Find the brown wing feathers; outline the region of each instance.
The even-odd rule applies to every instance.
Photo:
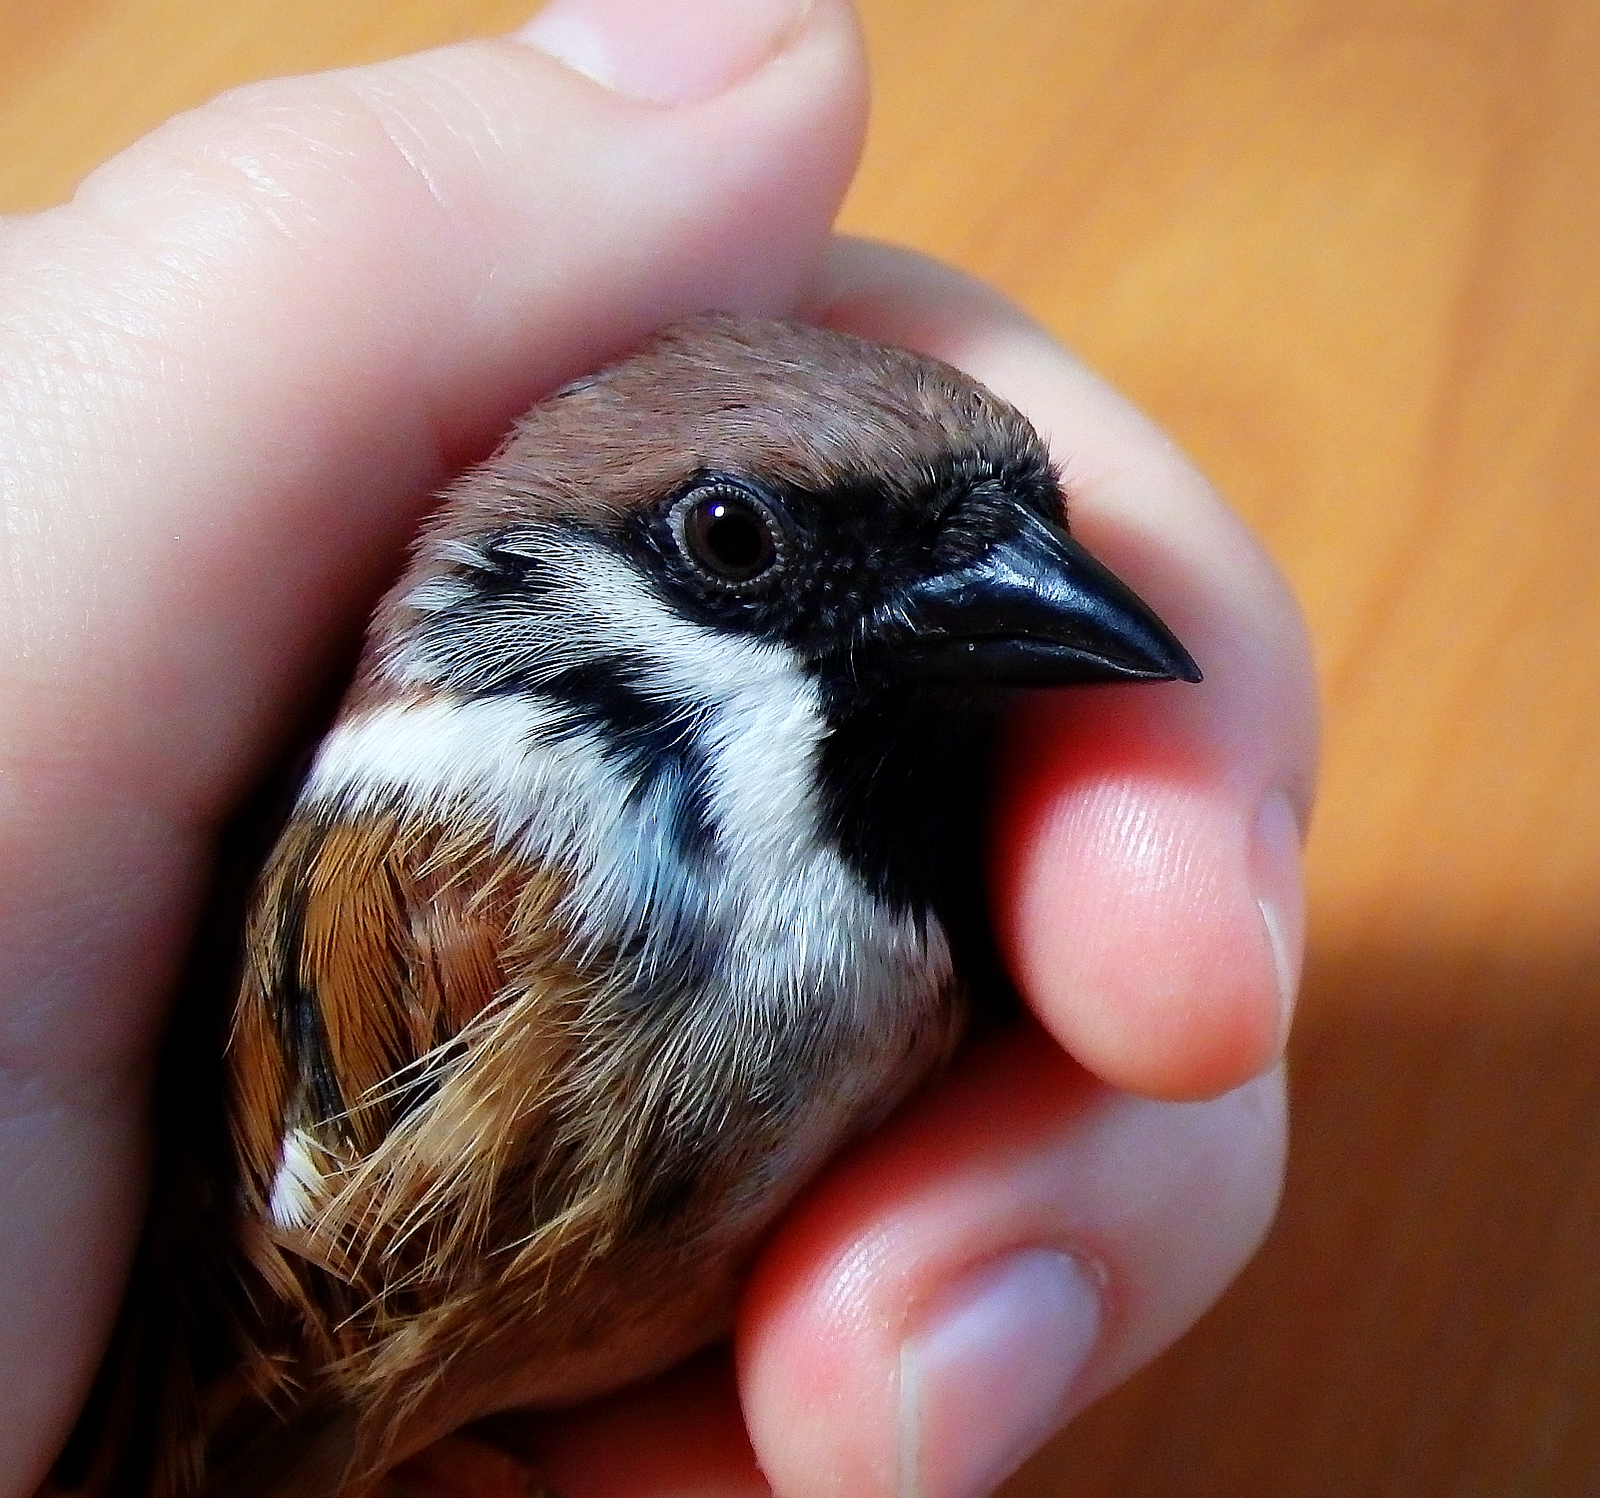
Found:
[[[655,1290],[680,1298],[696,1267],[681,1251],[647,1263],[625,1246],[640,1211],[693,1218],[741,1162],[711,1158],[693,1145],[702,1089],[665,1080],[657,1062],[678,1022],[670,1002],[645,1019],[610,986],[618,984],[613,953],[579,958],[560,914],[565,885],[548,870],[516,864],[469,835],[386,823],[296,827],[279,847],[251,934],[253,959],[232,1046],[247,1208],[256,1223],[247,1258],[268,1287],[248,1358],[258,1393],[305,1410],[360,1410],[350,1444],[357,1471],[375,1470],[420,1429],[442,1431],[494,1403],[484,1395],[521,1368],[583,1348],[597,1331],[652,1315]],[[270,1224],[285,1134],[297,1130],[323,1175],[304,1226]],[[322,1077],[266,1093],[259,1078]],[[725,1291],[720,1273],[700,1276],[708,1303]],[[285,1439],[317,1427],[297,1416]],[[295,955],[279,961],[287,935]]]
[[[593,978],[573,968],[558,909],[565,886],[551,873],[509,861],[480,836],[409,824],[390,816],[357,823],[301,823],[288,831],[266,872],[250,933],[248,969],[230,1049],[237,1147],[246,1167],[247,1257],[269,1289],[250,1333],[252,1380],[264,1396],[317,1397],[301,1383],[319,1367],[322,1395],[366,1410],[373,1457],[480,1319],[485,1281],[496,1283],[514,1316],[518,1296],[504,1296],[505,1278],[518,1264],[528,1284],[522,1300],[541,1300],[554,1263],[530,1273],[529,1236],[576,1241],[557,1227],[574,1212],[594,1220],[599,1200],[570,1179],[574,1151],[551,1121],[572,1094],[562,1085],[586,1036],[577,1016]],[[312,1197],[304,1226],[273,1221],[274,1186],[290,1147],[300,1151]]]

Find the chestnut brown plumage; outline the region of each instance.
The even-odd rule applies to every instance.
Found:
[[[62,1481],[147,1482],[161,1498],[360,1490],[388,1465],[461,1423],[505,1407],[572,1402],[658,1370],[726,1330],[743,1268],[773,1221],[831,1152],[881,1118],[949,1056],[968,1018],[970,988],[998,983],[976,878],[983,723],[1000,687],[1199,676],[1160,621],[1066,536],[1058,482],[1038,437],[1015,410],[954,369],[909,353],[799,325],[713,315],[670,328],[633,356],[536,406],[495,457],[448,492],[374,620],[354,684],[301,786],[251,895],[224,1065],[225,1148],[202,1139],[205,1089],[169,1066],[170,1139],[122,1353]],[[204,1047],[205,1024],[181,1015],[174,1046]],[[93,1446],[120,1404],[121,1452]]]

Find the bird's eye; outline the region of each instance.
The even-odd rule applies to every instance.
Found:
[[[708,580],[725,589],[741,591],[765,581],[779,569],[785,557],[781,526],[772,511],[754,495],[730,482],[701,486],[683,497],[672,507],[672,528],[679,548],[695,570]]]

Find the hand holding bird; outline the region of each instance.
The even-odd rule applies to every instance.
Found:
[[[246,742],[260,742],[263,710],[285,726],[293,688],[316,674],[308,667],[313,639],[348,627],[405,524],[406,508],[391,497],[403,491],[413,501],[430,487],[433,479],[416,471],[417,446],[383,433],[416,431],[415,411],[405,400],[363,402],[345,415],[335,404],[324,411],[327,425],[306,427],[307,407],[249,382],[272,363],[239,370],[241,397],[254,401],[254,425],[220,421],[212,471],[179,483],[194,450],[168,452],[156,430],[147,431],[139,440],[149,443],[147,466],[138,473],[155,486],[121,494],[110,525],[147,507],[147,516],[116,548],[121,568],[107,585],[129,588],[115,643],[133,659],[160,626],[175,645],[137,658],[163,662],[159,672],[146,671],[135,682],[143,688],[127,701],[107,699],[103,692],[74,696],[72,681],[105,682],[104,653],[109,637],[81,638],[57,631],[55,649],[77,638],[75,657],[85,669],[77,679],[62,670],[53,677],[54,698],[38,701],[17,698],[7,722],[27,721],[32,763],[56,757],[90,703],[116,729],[97,738],[73,738],[83,775],[29,803],[31,816],[53,808],[54,826],[47,854],[27,864],[39,891],[56,888],[69,865],[84,879],[99,867],[103,906],[97,946],[63,944],[51,914],[60,904],[17,898],[8,907],[14,929],[27,939],[15,949],[22,953],[77,952],[71,996],[45,1010],[54,1034],[73,1037],[49,1054],[14,1052],[25,1069],[72,1080],[74,1095],[93,1096],[89,1078],[99,1077],[105,1102],[81,1114],[87,1127],[114,1114],[113,1101],[133,1095],[103,1080],[135,1064],[142,1046],[128,1038],[151,1021],[150,1009],[110,997],[125,973],[131,953],[150,949],[175,950],[175,911],[181,907],[193,844],[174,847],[170,834],[159,837],[153,831],[180,824],[198,830],[220,813],[259,758],[251,759],[239,747]],[[1159,1326],[1174,1329],[1216,1287],[1260,1223],[1270,1181],[1273,1135],[1270,1125],[1250,1124],[1236,1102],[1204,1113],[1213,1123],[1202,1125],[1195,1113],[1175,1114],[1153,1106],[1072,1088],[1070,1069],[1052,1074],[1048,1040],[1041,1030],[996,1041],[929,1099],[825,1180],[791,1216],[758,1269],[746,1303],[743,1342],[747,1409],[768,1470],[782,1487],[804,1492],[789,1442],[846,1439],[849,1431],[830,1420],[830,1434],[823,1436],[803,1406],[773,1396],[785,1377],[783,1368],[794,1369],[797,1347],[825,1345],[814,1334],[824,1304],[844,1304],[801,1288],[826,1278],[850,1242],[893,1219],[905,1223],[916,1201],[930,1192],[946,1194],[939,1227],[922,1231],[908,1257],[899,1262],[917,1267],[897,1280],[894,1275],[857,1282],[857,1294],[898,1297],[901,1309],[872,1323],[913,1329],[928,1308],[939,1305],[939,1278],[952,1283],[996,1255],[1048,1241],[1085,1255],[1096,1255],[1133,1295],[1132,1325],[1147,1338],[1107,1332],[1108,1341],[1092,1342],[1091,1372],[1072,1386],[1071,1400],[1086,1398],[1149,1348]],[[924,316],[936,305],[963,310],[969,328],[984,328],[986,345],[944,346],[965,359],[998,360],[1000,377],[990,382],[1022,391],[1035,411],[1053,412],[1047,424],[1065,443],[1056,451],[1069,465],[1068,482],[1081,514],[1103,530],[1110,511],[1096,509],[1097,494],[1111,498],[1116,486],[1096,476],[1109,471],[1096,454],[1118,451],[1125,470],[1143,471],[1149,500],[1163,514],[1158,554],[1165,547],[1183,583],[1165,595],[1182,599],[1187,588],[1194,596],[1183,606],[1185,639],[1211,666],[1214,658],[1225,664],[1215,671],[1217,692],[1206,711],[1157,707],[1128,708],[1112,716],[1125,745],[1152,731],[1166,747],[1212,742],[1234,768],[1224,778],[1209,780],[1209,771],[1195,783],[1218,788],[1207,808],[1243,795],[1249,825],[1254,797],[1277,784],[1295,785],[1294,759],[1304,747],[1273,704],[1300,691],[1293,634],[1256,555],[1208,509],[1210,502],[1111,397],[1083,381],[1068,365],[1051,365],[1052,356],[1006,315],[986,310],[982,298],[955,282],[939,286],[931,297],[920,281],[923,272],[869,256],[834,270],[830,293],[840,307],[851,307],[865,329],[897,343],[929,342],[927,333],[870,324]],[[1084,1131],[1066,1121],[1086,1117],[1085,1107],[1100,1120],[1100,1127],[1133,1135],[1148,1132],[1148,1148],[1139,1152],[1145,1161],[1216,1160],[1215,1145],[1198,1140],[1205,1127],[1223,1130],[1240,1169],[1220,1188],[1233,1205],[1220,1210],[1238,1225],[1212,1249],[1188,1260],[1183,1274],[1171,1271],[1185,1256],[1175,1252],[1162,1272],[1147,1267],[1155,1262],[1132,1251],[1136,1242],[1176,1244],[1160,1212],[1123,1228],[1130,1238],[1119,1238],[1089,1221],[1019,1222],[1017,1203],[1027,1197],[1008,1196],[1005,1211],[971,1210],[985,1193],[1015,1178],[995,1168],[978,1171],[974,1121],[1012,1118],[1017,1110],[1031,1111],[1031,1129],[1006,1127],[1006,1156],[1020,1167],[1023,1159],[1073,1160],[1092,1179],[1094,1153]],[[118,1166],[112,1151],[90,1150],[76,1157],[82,1161],[69,1178],[75,1192],[68,1221],[74,1224],[74,1237],[50,1228],[52,1242],[65,1244],[63,1288],[90,1323],[101,1325],[115,1292],[115,1276],[107,1271],[127,1231],[106,1226],[134,1205],[138,1178]],[[459,449],[487,436],[476,424],[503,420],[552,375],[571,374],[598,362],[594,350],[569,343],[554,349],[548,317],[542,324],[533,310],[547,290],[513,290],[510,295],[536,299],[513,316],[509,310],[499,325],[543,330],[527,335],[543,352],[478,345],[473,358],[503,361],[480,388],[484,398],[463,405],[462,354],[452,353],[454,375],[444,367],[450,360],[433,366],[440,383],[426,398],[459,413],[471,405],[473,434],[459,424],[450,440]],[[1202,1025],[1208,1031],[1224,1031],[1223,1041],[1211,1051],[1199,1087],[1221,1086],[1255,1067],[1276,1043],[1278,979],[1272,969],[1273,947],[1257,928],[1209,926],[1189,916],[1187,954],[1224,946],[1242,960],[1236,999],[1224,995],[1212,1014],[1253,1015],[1258,995],[1265,995],[1269,1018],[1264,1028],[1256,1021]],[[327,341],[302,339],[302,328],[279,320],[273,333],[274,359],[300,349],[296,389],[319,380],[330,399],[348,378],[348,368],[316,363]],[[1039,946],[1027,900],[1000,891],[1006,955],[1025,978]],[[186,736],[187,756],[164,780],[149,779],[154,751],[164,743],[141,725],[163,723],[177,710],[195,730]],[[1080,1030],[1072,1037],[1080,1049],[1092,1049],[1095,1037],[1082,1031],[1084,1017],[1073,1012],[1071,997],[1025,981],[1026,995],[1057,1032]],[[175,311],[170,334],[182,358],[196,368],[214,347],[238,345],[209,323],[203,326],[180,322]],[[217,620],[238,632],[250,620],[276,624],[242,647],[233,667],[216,671]],[[1026,831],[1032,812],[1014,800],[1001,814],[1023,868],[1040,840]],[[148,506],[171,504],[190,542],[176,558],[152,550],[155,538],[173,533],[173,523],[152,520]],[[398,350],[383,355],[370,341],[360,347],[368,390],[383,382],[374,373],[382,366],[396,375],[407,367]],[[195,531],[194,516],[210,515],[216,495],[225,492],[240,518],[213,538],[208,531]],[[1035,739],[1069,745],[1074,733],[1091,732],[1088,727],[1047,716],[1035,719]],[[774,115],[769,122],[773,157],[815,149]],[[60,1361],[55,1387],[80,1389],[93,1358],[82,1353]],[[44,1433],[33,1457],[23,1458],[10,1470],[38,1472],[39,1450],[48,1458],[49,1430],[64,1434],[60,1410],[32,1429]],[[605,307],[613,289],[605,284],[604,264],[586,264],[572,284],[593,285],[594,306]],[[1038,795],[1045,782],[1023,743],[1010,751],[1023,784]],[[666,291],[649,303],[627,338],[609,334],[608,348],[631,341],[659,319]],[[1172,1204],[1194,1188],[1181,1166],[1168,1187],[1144,1199]],[[626,104],[573,93],[574,106],[630,118]],[[73,513],[74,494],[90,494],[94,481],[82,473],[69,486],[57,515]],[[8,825],[12,853],[25,846],[34,822],[14,818]],[[871,1335],[850,1342],[863,1370],[879,1356]],[[812,253],[813,240],[796,228],[791,263],[798,265]],[[876,1208],[865,1194],[859,1173],[868,1159],[875,1162]],[[684,312],[704,303],[704,287],[679,288],[679,306]],[[438,67],[469,70],[480,52],[469,48]],[[238,452],[237,434],[269,443],[258,457]],[[42,315],[42,303],[28,303],[24,284],[19,327]],[[218,480],[229,472],[259,474],[244,491]],[[1169,1092],[1190,1086],[1171,1068],[1157,1082]],[[28,957],[13,973],[53,971],[39,958]],[[49,1204],[36,1198],[11,1216],[18,1223]],[[650,203],[640,203],[635,235],[649,232]],[[1257,739],[1231,737],[1233,724],[1256,723]],[[55,1142],[43,1135],[35,1143],[62,1158],[66,1138]],[[372,541],[374,516],[386,513],[384,540]],[[110,966],[94,967],[94,952],[122,953]],[[1188,1019],[1175,1015],[1179,1030],[1160,1031],[1152,1046],[1178,1035]],[[135,981],[160,987],[162,975],[149,967]],[[1102,864],[1103,883],[1116,887],[1116,862]],[[894,1438],[894,1422],[871,1417],[868,1424]],[[1140,1062],[1126,1050],[1120,1056],[1136,1082]],[[229,317],[255,316],[248,301],[235,303]],[[838,63],[814,58],[819,81]],[[1074,487],[1071,467],[1088,468],[1089,480]],[[296,509],[297,495],[318,497],[315,509]],[[923,1383],[924,1399],[940,1399],[936,1380]],[[1082,841],[1103,858],[1107,844],[1092,837]],[[991,1241],[985,1224],[1010,1223]],[[963,1101],[966,1106],[956,1119],[941,1111]],[[263,697],[259,682],[275,682],[273,699]],[[211,621],[185,634],[184,619]],[[519,98],[503,106],[511,114],[528,106]],[[564,102],[566,84],[557,79],[549,85]],[[1215,867],[1234,855],[1225,850],[1211,855]],[[116,418],[133,423],[136,415],[117,407]],[[108,278],[118,268],[108,263],[94,273]],[[289,523],[270,546],[259,541]],[[96,1282],[102,1288],[86,1298],[82,1286]],[[1227,662],[1245,661],[1231,680]],[[66,566],[65,554],[57,550],[51,565]],[[426,324],[427,306],[409,309]],[[817,25],[825,33],[826,7],[819,11]],[[692,156],[699,144],[686,138],[684,150]],[[509,387],[519,383],[526,393],[520,401]],[[294,516],[317,514],[314,527]],[[166,463],[167,481],[151,478]],[[1052,1114],[1052,1096],[1062,1100],[1059,1114]],[[1249,701],[1252,692],[1263,694],[1263,706]],[[383,454],[383,465],[374,469],[372,457]],[[71,1332],[71,1317],[56,1329]],[[292,430],[299,442],[280,440]],[[1253,902],[1242,913],[1255,919]],[[619,242],[619,264],[628,258]]]
[[[685,321],[532,409],[492,461],[454,486],[377,615],[348,701],[316,754],[251,901],[227,1049],[232,1160],[211,1172],[186,1165],[221,1120],[172,1107],[146,1254],[129,1293],[141,1343],[163,1322],[197,1329],[123,1418],[154,1439],[154,1469],[111,1482],[175,1497],[259,1491],[264,1469],[284,1492],[351,1491],[454,1429],[499,1410],[587,1398],[667,1367],[729,1329],[743,1271],[778,1215],[833,1153],[880,1121],[951,1055],[972,1011],[1006,999],[982,902],[983,743],[1010,687],[1200,678],[1192,660],[1154,615],[1067,534],[1057,474],[1021,414],[947,365],[830,331],[726,314]],[[176,1021],[181,1045],[225,995],[202,990]],[[170,1090],[222,1063],[186,1044]],[[212,1382],[243,1387],[217,1410],[199,1349],[221,1343]]]

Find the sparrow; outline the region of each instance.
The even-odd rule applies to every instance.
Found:
[[[727,1331],[743,1272],[774,1221],[830,1156],[879,1122],[950,1057],[975,1011],[1005,987],[983,912],[981,849],[987,728],[1015,689],[1201,678],[1193,661],[1155,614],[1068,534],[1061,481],[1039,436],[1017,410],[950,365],[813,326],[721,314],[686,320],[533,408],[494,456],[447,491],[373,620],[353,681],[253,885],[212,1093],[194,1071],[167,1070],[162,1095],[195,1133],[159,1182],[136,1299],[169,1340],[99,1401],[140,1409],[138,1454],[78,1461],[77,1482],[174,1498],[373,1493],[382,1471],[462,1424],[506,1408],[573,1403],[659,1371]]]

